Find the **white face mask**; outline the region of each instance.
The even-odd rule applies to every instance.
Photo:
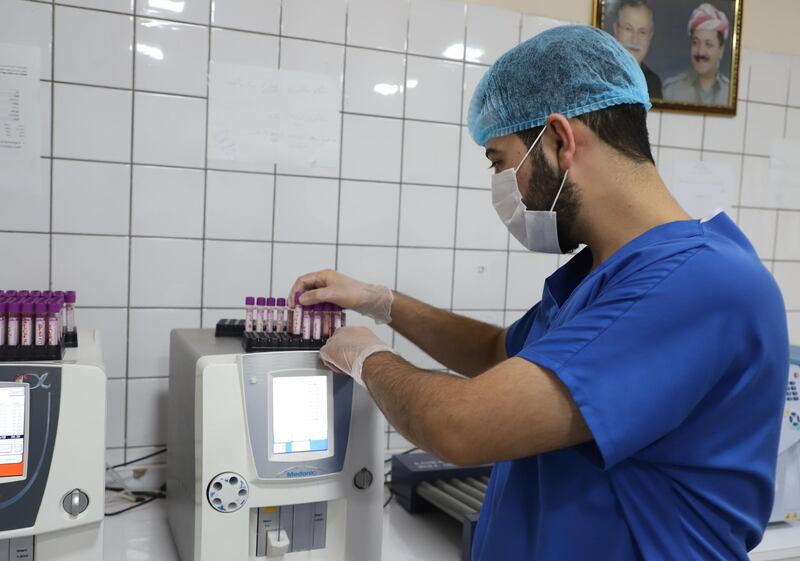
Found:
[[[557,227],[557,215],[553,210],[567,178],[568,170],[564,174],[558,193],[549,211],[528,210],[522,201],[518,185],[516,174],[546,130],[546,125],[517,166],[492,175],[491,180],[493,205],[497,213],[512,235],[527,249],[538,252],[559,254],[563,253],[558,240]]]

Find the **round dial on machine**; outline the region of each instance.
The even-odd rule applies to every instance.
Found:
[[[235,512],[242,508],[246,503],[249,497],[249,487],[246,480],[240,475],[234,472],[224,472],[214,477],[210,482],[207,489],[207,498],[210,505],[216,510],[223,513],[230,513]]]

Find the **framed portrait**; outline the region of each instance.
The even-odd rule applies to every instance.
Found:
[[[743,0],[594,0],[594,25],[615,37],[634,57],[642,68],[654,108],[690,112],[736,114],[737,95]]]

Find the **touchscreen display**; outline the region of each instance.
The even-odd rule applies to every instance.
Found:
[[[0,385],[0,478],[7,477],[20,477],[25,473],[24,462],[27,395],[25,384]]]
[[[328,419],[328,376],[311,375],[313,376],[289,376],[273,378],[272,397],[273,422],[272,431],[273,454],[282,454],[325,451],[329,450]]]

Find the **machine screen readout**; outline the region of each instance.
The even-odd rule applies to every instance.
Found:
[[[290,376],[273,378],[272,396],[273,418],[272,436],[273,454],[326,451],[329,447],[328,422],[328,377],[315,375],[317,376]]]
[[[24,474],[24,446],[25,432],[26,390],[24,386],[6,386],[0,387],[0,477],[18,477]]]

